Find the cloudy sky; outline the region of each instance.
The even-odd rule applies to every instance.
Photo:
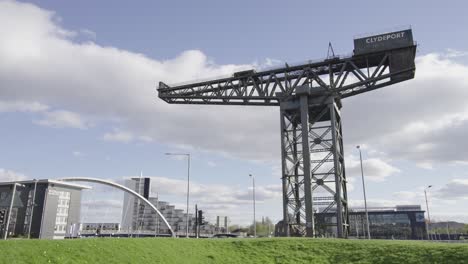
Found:
[[[191,207],[196,203],[207,212],[210,221],[217,215],[229,215],[232,224],[247,224],[251,217],[251,173],[255,175],[257,187],[257,215],[280,220],[281,212],[279,111],[275,107],[253,107],[169,105],[157,98],[156,86],[159,81],[172,83],[229,74],[240,69],[259,68],[281,62],[294,62],[325,57],[329,40],[338,54],[348,54],[353,50],[352,41],[356,35],[410,25],[418,45],[416,76],[414,80],[344,100],[342,108],[350,206],[363,206],[357,145],[362,145],[369,205],[374,206],[393,206],[399,204],[424,204],[424,187],[433,184],[429,192],[431,215],[437,220],[468,220],[468,172],[468,50],[466,4],[455,0],[449,5],[440,2],[392,1],[391,6],[376,6],[374,1],[344,1],[333,6],[306,1],[207,1],[140,1],[136,4],[129,1],[44,1],[0,1],[0,147],[0,181],[25,179],[82,176],[109,179],[119,182],[126,178],[142,175],[153,178],[152,193],[181,207],[185,204],[186,160],[165,156],[164,152],[188,152],[192,154],[191,187]],[[120,221],[123,194],[106,187],[93,185],[94,189],[85,191],[83,205],[83,221]]]

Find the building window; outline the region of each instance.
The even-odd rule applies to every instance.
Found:
[[[59,191],[58,193],[59,195],[57,211],[55,226],[55,234],[60,234],[64,235],[66,231],[66,227],[68,222],[69,204],[70,198],[70,192],[63,191]]]
[[[26,230],[30,229],[29,228],[30,222],[29,224],[30,217],[34,208],[33,199],[33,190],[30,190],[28,194],[28,198],[26,208],[25,216],[24,221],[24,225],[23,229]]]

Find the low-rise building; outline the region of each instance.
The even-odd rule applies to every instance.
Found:
[[[376,239],[405,239],[420,240],[427,239],[426,222],[424,212],[419,205],[398,205],[393,207],[368,208],[369,223],[371,238]],[[320,237],[336,237],[336,222],[335,208],[331,208],[326,212],[321,212],[320,209],[314,215],[315,236]],[[349,208],[349,237],[367,238],[367,227],[366,216],[364,208]],[[275,236],[286,236],[285,226],[281,220],[275,227]],[[290,235],[294,236],[298,235],[299,231],[290,229]]]
[[[75,236],[79,229],[81,202],[81,191],[90,187],[81,185],[46,179],[40,180],[32,180],[13,182],[0,182],[0,214],[4,214],[4,219],[0,223],[0,234],[4,237],[6,232],[7,237],[25,237],[47,239],[58,239]]]

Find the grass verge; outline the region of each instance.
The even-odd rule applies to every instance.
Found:
[[[191,263],[240,263],[244,264],[251,263],[405,263],[468,263],[468,244],[452,244],[415,241],[351,240],[291,238],[253,239],[190,239],[154,238],[130,239],[126,238],[116,239],[102,238],[100,239],[53,240],[18,240],[0,241],[0,263],[139,263]]]

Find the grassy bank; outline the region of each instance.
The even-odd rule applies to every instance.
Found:
[[[107,239],[53,240],[20,240],[0,241],[0,263],[150,263],[295,263],[443,263],[468,263],[468,244],[454,244],[408,241],[366,241],[292,238],[270,239],[176,239],[167,238],[123,239]]]

